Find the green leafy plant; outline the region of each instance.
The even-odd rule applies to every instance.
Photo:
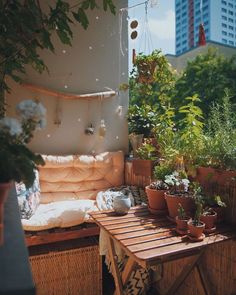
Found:
[[[181,195],[188,193],[190,181],[187,178],[186,174],[182,173],[184,172],[179,172],[175,171],[171,174],[165,176],[165,184],[166,182],[169,187],[170,194]]]
[[[156,120],[156,116],[155,111],[150,107],[152,106],[147,105],[137,106],[139,105],[134,105],[129,107],[127,118],[128,121],[129,133],[142,134],[144,134],[145,138],[150,136],[155,125]]]
[[[222,201],[222,199],[220,195],[206,195],[204,199],[205,201],[205,205],[209,207],[226,207],[226,203]]]
[[[179,203],[178,206],[178,211],[177,209],[178,213],[178,218],[182,220],[185,220],[187,216],[186,217],[186,213],[182,205],[182,204]]]
[[[14,118],[6,117],[0,120],[0,141],[1,145],[0,156],[0,182],[3,183],[11,181],[16,181],[18,182],[23,181],[28,188],[32,185],[35,178],[35,174],[34,170],[37,169],[37,165],[43,165],[44,163],[43,158],[38,154],[33,153],[27,146],[33,136],[33,132],[37,129],[42,129],[45,125],[45,118],[44,118],[46,111],[44,107],[40,103],[29,100],[26,100],[17,105],[17,112],[20,116],[20,121]]]
[[[211,166],[215,168],[234,170],[236,169],[236,122],[235,107],[230,101],[230,93],[226,90],[224,98],[222,104],[216,104],[212,107],[210,115],[208,122],[204,140],[204,150],[202,154],[202,166]]]
[[[169,188],[169,187],[165,182],[161,180],[157,180],[157,181],[151,183],[149,186],[150,189],[159,190],[168,190]]]
[[[198,158],[201,153],[203,149],[203,118],[201,109],[195,104],[200,101],[197,95],[193,95],[193,96],[185,98],[187,104],[179,108],[179,113],[181,116],[178,122],[179,134],[179,142],[178,146],[179,150],[179,154],[183,157],[185,165],[192,165],[197,163]]]
[[[146,139],[139,148],[138,148],[136,152],[139,158],[146,160],[156,160],[157,158],[157,148],[150,143],[150,140]]]
[[[193,220],[192,219],[192,223],[194,226],[198,226],[201,225],[200,217],[202,214],[202,210],[203,206],[201,202],[196,202],[196,209]]]
[[[72,28],[75,22],[80,23],[84,29],[88,29],[89,21],[87,14],[89,10],[98,9],[97,1],[93,0],[89,0],[75,1],[70,5],[68,1],[59,0],[53,1],[50,5],[45,2],[44,9],[41,8],[42,1],[34,0],[28,0],[24,1],[18,0],[11,1],[7,0],[0,0],[0,26],[1,30],[0,39],[0,117],[4,116],[4,90],[10,91],[8,84],[8,76],[17,82],[21,82],[21,74],[25,72],[25,65],[31,66],[40,73],[48,69],[39,53],[39,49],[54,52],[53,39],[53,32],[63,44],[70,45],[73,37]],[[115,7],[112,0],[102,0],[103,8],[106,12],[109,9],[114,15]]]
[[[163,162],[163,163],[161,162],[160,164],[155,166],[154,169],[154,173],[153,171],[154,177],[155,179],[164,181],[166,176],[166,175],[170,175],[171,174],[173,170],[172,166],[167,163],[168,162]]]

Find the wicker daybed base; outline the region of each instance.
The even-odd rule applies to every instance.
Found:
[[[68,228],[58,228],[34,232],[25,231],[25,238],[29,253],[29,260],[31,265],[32,273],[35,285],[37,291],[37,295],[88,295],[101,295],[102,291],[102,261],[99,252],[98,240],[99,230],[98,226],[93,223],[85,223],[80,225]]]

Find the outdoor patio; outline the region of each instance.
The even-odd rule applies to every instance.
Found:
[[[206,42],[204,26],[200,24],[198,47],[202,46],[202,52],[189,60],[181,71],[173,66],[161,50],[152,48],[149,52],[138,52],[136,41],[143,30],[148,38],[148,11],[158,3],[150,0],[131,5],[127,0],[115,0],[49,1],[51,7],[44,1],[4,1],[0,5],[0,17],[2,25],[0,51],[0,230],[0,294],[77,295],[143,294],[190,295],[198,294],[236,295],[236,113],[235,96],[236,57],[220,55],[216,48]],[[144,9],[144,27],[135,16],[135,9],[140,6]]]

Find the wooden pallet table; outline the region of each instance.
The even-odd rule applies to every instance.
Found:
[[[107,211],[93,212],[90,214],[101,229],[105,230],[109,237],[109,251],[116,288],[115,294],[123,294],[123,288],[127,283],[132,272],[138,266],[143,268],[175,260],[184,257],[192,257],[192,261],[185,266],[180,273],[169,289],[158,293],[168,295],[175,294],[192,270],[196,267],[203,287],[206,294],[214,294],[213,290],[211,290],[209,281],[201,263],[201,259],[204,252],[210,245],[221,242],[227,241],[236,237],[236,229],[228,225],[223,225],[217,228],[216,232],[205,236],[204,241],[194,242],[189,240],[187,236],[183,237],[179,236],[174,230],[176,225],[172,223],[164,216],[151,215],[146,206],[132,207],[127,215],[121,216],[116,215],[114,211]],[[114,248],[114,240],[118,243],[128,257],[129,257],[123,272],[120,276],[116,259],[116,254]]]

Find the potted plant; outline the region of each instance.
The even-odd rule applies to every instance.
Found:
[[[156,147],[152,145],[151,141],[149,139],[145,139],[141,146],[137,149],[136,153],[138,158],[133,159],[132,164],[133,162],[133,172],[135,175],[139,175],[152,178],[152,175],[153,167],[157,158],[157,151]]]
[[[14,118],[6,117],[0,120],[0,140],[1,144],[0,157],[0,245],[3,240],[1,229],[3,229],[3,206],[13,181],[19,182],[23,181],[27,188],[33,184],[35,178],[35,174],[34,170],[37,169],[37,165],[43,165],[44,163],[43,158],[38,154],[33,153],[27,146],[33,136],[33,132],[37,129],[44,127],[46,122],[44,117],[46,112],[45,108],[40,103],[29,100],[25,100],[17,105],[17,112],[20,116],[20,121]]]
[[[200,222],[200,217],[202,213],[202,203],[198,201],[196,203],[196,209],[195,213],[194,218],[189,220],[188,223],[189,234],[189,238],[194,241],[199,241],[203,239],[204,237],[203,231],[205,227],[205,225],[201,220]]]
[[[156,214],[166,212],[166,204],[164,196],[165,192],[167,191],[169,187],[168,186],[165,182],[161,180],[156,180],[158,181],[153,182],[148,186],[146,186],[145,190],[147,194],[148,201],[148,205],[150,212]]]
[[[139,83],[145,84],[149,84],[155,81],[155,77],[157,73],[158,69],[161,73],[161,68],[163,64],[163,61],[165,58],[162,54],[160,50],[154,50],[151,54],[147,55],[141,53],[136,56],[134,64],[137,70],[136,75],[136,81]]]
[[[204,231],[205,233],[209,233],[214,232],[216,228],[215,225],[217,218],[217,214],[212,208],[206,207],[203,210],[202,215],[201,213],[200,219],[204,224],[205,222],[205,227]]]
[[[169,186],[169,190],[165,193],[165,197],[167,204],[170,219],[175,220],[175,218],[178,214],[178,209],[179,203],[181,204],[185,211],[187,215],[191,216],[192,213],[194,209],[194,201],[193,196],[189,191],[189,187],[190,181],[187,179],[186,174],[183,170],[179,172],[175,171],[171,174],[165,176],[165,182]]]
[[[178,215],[176,217],[176,230],[179,234],[184,235],[188,233],[188,222],[191,218],[188,216],[187,216],[185,211],[182,205],[179,202],[178,209]]]
[[[222,104],[216,104],[212,106],[207,124],[207,128],[205,133],[204,148],[201,158],[200,166],[197,170],[197,180],[203,184],[212,183],[216,183],[220,185],[230,184],[236,181],[236,129],[235,121],[236,123],[236,117],[232,103],[231,104],[229,94],[227,90]]]
[[[222,201],[222,199],[220,195],[214,194],[206,194],[204,198],[204,204],[207,208],[211,208],[213,210],[217,213],[217,218],[216,222],[218,223],[223,221],[225,217],[225,213],[226,203]]]
[[[136,105],[131,105],[129,108],[127,117],[129,130],[129,137],[133,151],[134,157],[137,157],[137,150],[141,145],[143,141],[143,137],[148,138],[150,137],[153,128],[154,128],[156,120],[156,115],[151,106],[147,105],[143,105],[139,106],[135,104]]]

